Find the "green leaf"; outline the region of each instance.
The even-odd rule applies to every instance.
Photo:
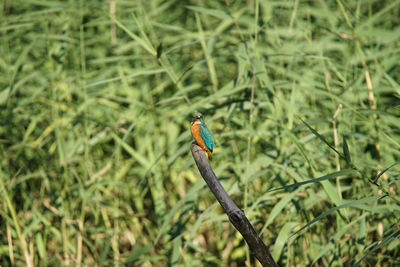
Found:
[[[186,8],[206,15],[210,15],[221,19],[232,19],[232,17],[227,13],[223,11],[215,9],[211,9],[195,6],[188,5]]]
[[[180,208],[188,201],[194,201],[198,194],[197,192],[204,186],[204,182],[203,180],[199,180],[193,185],[185,196],[185,197],[179,200],[164,217],[163,219],[163,223],[161,227],[157,236],[154,241],[154,244],[157,244],[162,235],[168,231],[170,229],[172,222],[174,214],[177,213]]]
[[[358,205],[368,203],[374,201],[376,201],[380,198],[374,197],[369,197],[364,199],[356,200],[346,201],[347,203],[341,205],[330,209],[324,212],[320,215],[318,216],[310,222],[305,225],[295,232],[292,236],[296,235],[298,233],[304,229],[319,221],[323,218],[340,209],[347,207],[355,207]]]
[[[37,234],[36,232],[35,239],[37,248],[39,255],[41,259],[45,259],[46,257],[46,251],[42,236],[42,235],[39,231]]]
[[[6,89],[0,92],[0,104],[2,104],[6,102],[10,94],[10,88],[6,88]]]
[[[136,243],[132,248],[131,250],[131,254],[129,256],[126,260],[124,264],[128,264],[138,262],[139,258],[143,255],[148,253],[151,251],[151,247],[149,246],[142,246]]]
[[[312,133],[325,143],[340,156],[342,156],[335,148],[334,146],[333,146],[321,135],[307,123],[305,121],[300,118],[305,125],[309,128]]]
[[[296,195],[297,191],[295,191],[293,192],[285,195],[273,208],[268,217],[268,219],[263,228],[264,229],[274,220],[276,216],[280,214],[281,212],[293,198]]]
[[[163,47],[161,42],[157,48],[157,58],[160,58],[162,54],[163,50]]]
[[[366,220],[364,215],[360,223],[358,232],[357,237],[356,244],[359,252],[361,252],[364,250],[365,246],[365,239],[367,234],[366,225]],[[369,213],[365,213],[366,216]]]
[[[275,261],[278,261],[282,253],[282,251],[289,237],[290,233],[295,226],[297,224],[293,222],[287,222],[282,228],[279,233],[274,245],[274,247],[271,254]]]
[[[364,259],[370,254],[374,252],[384,246],[391,242],[396,238],[400,236],[400,229],[398,229],[398,230],[394,232],[382,240],[382,242],[377,245],[362,257],[353,267],[355,267],[359,266]]]
[[[325,180],[321,182],[321,183],[330,200],[337,206],[341,205],[342,204],[342,200],[341,200],[336,187],[334,187],[330,181]],[[343,215],[346,220],[348,220],[348,214],[346,210],[347,209],[344,209],[343,214],[341,213]]]
[[[399,164],[400,164],[400,161],[396,162],[387,168],[382,171],[376,176],[372,182],[375,183],[376,183],[377,180],[387,171],[391,168]]]
[[[130,30],[123,24],[118,20],[114,18],[112,18],[113,22],[114,22],[134,40],[144,49],[152,55],[156,55],[156,52],[152,46],[146,39],[142,38],[134,33]]]
[[[173,244],[173,249],[171,259],[171,265],[174,266],[177,264],[181,255],[180,250],[181,245],[182,241],[181,237],[178,237],[174,239]]]
[[[350,223],[342,227],[323,248],[322,248],[318,254],[314,259],[311,265],[312,267],[316,261],[317,261],[330,250],[333,250],[335,246],[336,242],[340,241],[340,240],[344,234],[346,234],[353,225],[359,222],[359,220],[363,220],[361,222],[365,221],[365,217],[368,215],[366,214],[363,215]],[[331,251],[328,255],[333,253],[333,251]]]
[[[352,174],[358,173],[358,172],[352,169],[347,169],[343,170],[326,175],[316,178],[301,182],[283,186],[281,187],[271,189],[267,192],[280,190],[284,189],[287,190],[299,187],[300,186],[311,183],[315,183],[320,182],[326,180],[332,179],[339,176],[344,176]]]
[[[285,127],[285,131],[288,136],[293,142],[298,150],[300,152],[304,159],[308,164],[311,170],[313,171],[314,169],[312,164],[303,147],[300,143],[298,139],[293,133],[292,131]],[[314,175],[313,172],[309,174],[313,175],[312,176]]]
[[[343,134],[343,151],[345,160],[348,165],[351,165],[351,159],[348,146],[345,136]]]

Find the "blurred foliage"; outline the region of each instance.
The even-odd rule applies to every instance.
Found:
[[[400,26],[400,2],[395,0],[335,1],[232,1],[125,0],[95,1],[40,1],[4,0],[0,12],[0,176],[1,180],[0,261],[1,266],[28,264],[39,266],[56,265],[211,266],[250,266],[258,264],[241,237],[232,226],[201,178],[190,153],[189,123],[194,112],[202,112],[217,144],[211,166],[234,200],[245,212],[270,249],[279,266],[348,266],[360,264],[367,266],[394,266],[400,264],[399,165],[394,165],[400,157]]]

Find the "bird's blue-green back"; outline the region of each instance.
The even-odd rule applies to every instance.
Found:
[[[200,125],[200,135],[203,140],[205,144],[210,150],[212,153],[214,146],[213,140],[212,136],[205,123],[203,120],[200,120],[201,124]]]

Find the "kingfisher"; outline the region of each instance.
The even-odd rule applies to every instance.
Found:
[[[205,123],[203,120],[203,117],[201,113],[195,113],[191,122],[191,131],[192,135],[196,142],[203,150],[207,152],[209,161],[210,160],[212,160],[212,154],[214,146],[213,140],[212,136]]]

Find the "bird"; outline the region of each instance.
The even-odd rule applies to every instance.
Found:
[[[195,113],[191,122],[191,126],[190,127],[192,136],[196,142],[203,150],[207,152],[209,161],[210,160],[212,160],[212,153],[214,148],[214,144],[212,136],[205,123],[203,120],[203,115],[200,113]]]

